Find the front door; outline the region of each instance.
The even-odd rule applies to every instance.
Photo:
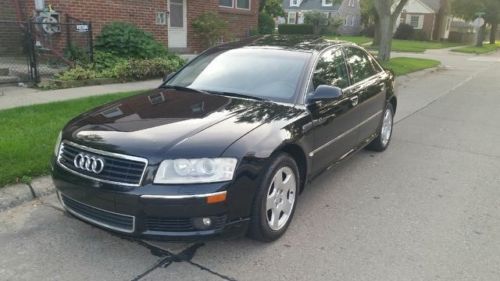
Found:
[[[169,0],[169,6],[168,29],[168,48],[187,48],[187,13],[186,0]]]

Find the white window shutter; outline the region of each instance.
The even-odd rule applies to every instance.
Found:
[[[423,29],[424,19],[424,15],[420,15],[419,18],[418,28],[416,29]]]

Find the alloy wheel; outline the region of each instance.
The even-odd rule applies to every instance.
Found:
[[[383,119],[381,131],[381,141],[383,146],[386,147],[391,137],[392,131],[393,120],[393,116],[391,111],[390,109],[386,109]]]
[[[284,227],[290,218],[295,203],[297,186],[296,177],[292,169],[288,167],[281,167],[275,174],[268,189],[266,204],[266,217],[268,225],[273,231],[278,231]]]

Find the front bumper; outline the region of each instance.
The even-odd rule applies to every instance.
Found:
[[[247,229],[249,220],[249,210],[253,196],[249,196],[254,188],[243,182],[231,184],[223,183],[183,186],[168,186],[149,184],[138,187],[131,187],[125,188],[88,179],[73,174],[54,164],[53,169],[53,180],[58,192],[59,199],[66,210],[82,220],[102,228],[129,236],[148,239],[165,240],[191,240],[206,239],[216,237],[237,236],[245,233]],[[226,192],[226,201],[208,205],[206,198],[208,195]],[[199,223],[204,218],[210,218],[211,222],[210,227]],[[238,190],[232,187],[238,185]]]

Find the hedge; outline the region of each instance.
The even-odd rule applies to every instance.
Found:
[[[278,33],[281,34],[313,34],[313,25],[303,24],[282,24],[278,26]]]

